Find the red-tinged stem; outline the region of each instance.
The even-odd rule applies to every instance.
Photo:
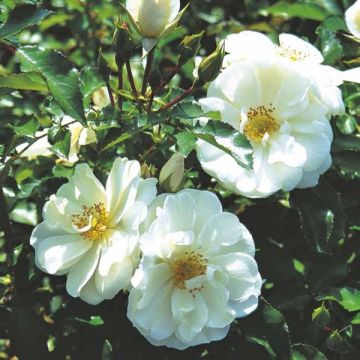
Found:
[[[178,103],[191,94],[194,90],[195,89],[194,86],[192,86],[181,95],[176,98],[159,109],[158,112],[161,112],[166,110],[170,108]]]

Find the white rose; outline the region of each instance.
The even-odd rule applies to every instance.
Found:
[[[44,206],[43,213],[44,221],[35,228],[32,234],[30,242],[35,250],[35,257],[37,266],[44,271],[53,275],[67,275],[66,289],[69,294],[74,297],[79,297],[90,304],[97,304],[106,299],[112,299],[120,290],[129,286],[131,277],[138,264],[140,255],[138,246],[139,232],[139,226],[146,217],[147,213],[147,205],[152,201],[156,194],[156,179],[143,180],[140,176],[140,164],[136,161],[130,161],[126,159],[116,158],[104,188],[87,164],[76,165],[74,176],[56,192]]]
[[[275,44],[266,36],[260,33],[252,31],[244,31],[237,34],[231,34],[225,40],[225,50],[229,54],[225,56],[224,63],[227,66],[237,61],[246,60],[254,60],[269,65],[276,61],[284,62],[298,68],[304,76],[308,76],[311,80],[316,88],[319,96],[328,109],[328,118],[332,115],[342,115],[345,111],[345,107],[342,98],[342,94],[339,86],[345,81],[360,82],[360,68],[353,69],[348,71],[340,71],[330,66],[322,65],[324,59],[320,51],[315,47],[297,36],[290,34],[280,34],[279,39],[279,45]]]
[[[253,239],[248,230],[241,224],[236,216],[222,211],[221,203],[215,195],[207,191],[185,190],[174,195],[162,195],[154,200],[147,222],[152,224],[140,241],[143,258],[132,280],[133,287],[129,295],[128,316],[138,330],[153,344],[182,349],[200,344],[222,339],[227,335],[230,325],[235,318],[247,316],[257,308],[262,282],[254,256],[255,250]]]
[[[138,25],[141,33],[146,38],[159,38],[171,24],[174,21],[178,14],[180,9],[180,0],[126,0],[126,7],[130,14]]]
[[[355,37],[360,38],[360,0],[357,0],[354,4],[347,9],[345,13],[345,18],[347,26],[349,30]]]
[[[332,130],[326,115],[327,109],[316,96],[310,79],[292,67],[280,62],[275,62],[271,64],[257,63],[253,61],[238,61],[226,68],[223,72],[209,87],[208,98],[199,100],[205,112],[219,110],[222,120],[247,137],[253,147],[253,170],[248,170],[240,166],[233,157],[204,141],[198,141],[197,153],[198,158],[204,170],[233,192],[250,197],[267,197],[279,190],[289,191],[297,187],[316,186],[320,175],[328,169],[331,164],[330,149],[333,135]]]
[[[80,146],[98,142],[97,141],[96,133],[90,128],[84,127],[81,123],[77,122],[72,122],[75,120],[68,116],[64,116],[62,120],[62,125],[68,125],[68,129],[71,134],[71,139],[69,155],[68,159],[64,158],[59,158],[66,162],[73,163],[77,162],[79,159],[77,155],[80,150]],[[52,146],[48,141],[47,137],[48,129],[44,129],[35,133],[35,137],[43,136],[22,153],[21,153],[20,157],[25,157],[31,159],[33,159],[39,156],[50,156],[54,153],[50,150]],[[28,143],[24,143],[16,146],[16,151],[19,153],[28,146]]]

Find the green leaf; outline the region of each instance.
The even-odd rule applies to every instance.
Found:
[[[51,12],[45,9],[39,8],[37,6],[29,5],[17,6],[10,14],[5,24],[0,27],[0,39],[13,35],[17,33],[30,26],[36,25],[43,19],[48,16]]]
[[[64,158],[68,158],[71,146],[71,132],[66,129],[63,128],[63,131],[59,134],[61,134],[61,139],[57,138],[56,142],[54,144],[51,149],[58,157]]]
[[[322,21],[326,19],[327,15],[325,11],[321,7],[314,4],[296,2],[292,3],[288,3],[283,1],[281,1],[273,5],[264,9],[260,10],[260,14],[267,16],[269,15],[280,16],[288,18],[296,17],[318,21]]]
[[[52,171],[53,175],[58,178],[66,178],[71,179],[69,178],[73,175],[74,169],[57,164],[53,167]]]
[[[18,203],[17,203],[15,207],[10,214],[10,219],[16,222],[23,224],[34,226],[36,226],[38,222],[38,218],[37,214],[36,205],[27,201],[22,201]]]
[[[101,316],[92,316],[91,315],[90,320],[87,320],[80,318],[75,317],[75,320],[82,323],[97,327],[97,326],[101,326],[105,323],[104,322]]]
[[[239,165],[247,169],[251,170],[253,165],[253,150],[251,145],[244,135],[233,129],[223,123],[215,121],[209,121],[206,126],[201,126],[199,125],[195,127],[193,132],[196,137],[207,142],[225,152],[233,157]]]
[[[327,300],[328,301],[335,301],[339,303],[344,309],[351,312],[360,310],[360,286],[357,288],[350,287],[336,288],[332,287],[324,291],[316,297],[316,300],[321,301]]]
[[[360,312],[358,313],[352,318],[351,323],[355,325],[360,325]]]
[[[172,110],[170,114],[171,117],[185,119],[195,119],[200,117],[204,115],[204,111],[202,110],[201,106],[194,102],[186,101],[188,102],[183,102],[176,105]]]
[[[340,41],[336,36],[336,33],[329,29],[324,27],[319,27],[317,31],[320,39],[321,46],[321,50],[324,57],[324,64],[333,65],[344,56],[344,52],[343,47]]]
[[[99,89],[106,85],[96,69],[92,67],[88,66],[82,69],[79,76],[81,93],[82,93],[84,98],[83,100],[85,109],[89,107],[92,94]]]
[[[50,50],[46,50],[33,46],[26,46],[18,49],[18,54],[20,58],[25,64],[29,65],[32,70],[41,73],[47,81],[48,87],[50,92],[66,114],[86,125],[86,120],[84,114],[82,96],[79,85],[79,76],[78,72],[64,56],[57,52]]]
[[[352,151],[360,151],[360,137],[355,135],[344,135],[338,132],[337,132],[333,142],[332,149],[333,152]]]
[[[330,184],[324,182],[313,188],[302,190],[296,190],[290,193],[290,202],[293,207],[298,209],[301,219],[301,225],[304,236],[312,249],[320,253],[331,253],[331,248],[335,245],[338,240],[344,236],[344,230],[346,223],[345,214],[341,205],[340,195],[336,191]]]
[[[253,314],[246,318],[239,321],[239,328],[248,341],[258,344],[264,347],[272,357],[282,359],[290,359],[290,341],[288,328],[284,316],[277,310],[271,306],[268,302],[263,299],[262,298],[257,309]]]
[[[291,347],[291,360],[327,360],[326,356],[321,352],[315,348],[309,345],[305,344],[293,344]]]
[[[357,152],[353,151],[346,151],[342,152],[336,153],[333,156],[333,163],[338,170],[339,170],[341,174],[351,179],[355,179],[360,178],[360,164],[359,155]]]
[[[35,72],[30,72],[28,73],[22,73],[8,76],[6,75],[0,75],[0,88],[9,88],[21,90],[48,91],[48,87],[44,78],[39,74]]]
[[[34,136],[36,131],[38,130],[40,125],[38,121],[35,117],[33,117],[28,120],[24,121],[20,124],[15,126],[11,125],[9,125],[17,135],[22,136]]]
[[[189,132],[185,132],[177,134],[175,136],[176,140],[177,138],[177,143],[179,150],[179,151],[183,156],[187,157],[190,153],[195,147],[197,138],[193,133]]]

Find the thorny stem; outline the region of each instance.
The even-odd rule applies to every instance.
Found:
[[[128,78],[130,84],[131,90],[136,101],[138,103],[139,111],[141,111],[142,107],[141,101],[139,99],[139,94],[136,88],[136,86],[134,80],[130,63],[130,60],[126,60],[125,64],[127,72]]]
[[[147,110],[148,113],[150,113],[152,108],[153,102],[156,94],[162,90],[174,77],[179,71],[180,70],[180,66],[178,65],[176,65],[172,72],[168,75],[166,79],[161,81],[160,85],[154,90],[151,93]]]
[[[195,89],[194,85],[192,86],[182,94],[170,102],[166,104],[157,111],[157,112],[161,112],[166,110],[170,108],[181,101],[192,93]]]
[[[118,67],[118,90],[123,90],[123,65],[122,65]],[[118,107],[120,112],[122,111],[123,105],[123,97],[119,92],[118,97]]]
[[[109,82],[107,82],[106,85],[107,89],[110,99],[110,100],[112,107],[115,107],[115,102],[112,90]]]
[[[159,92],[174,78],[177,73],[178,75],[179,69],[180,71],[180,66],[178,65],[177,64],[171,73],[170,73],[166,79],[162,81],[158,88],[154,91],[154,95],[155,95]]]
[[[147,57],[147,61],[144,76],[142,85],[141,94],[143,96],[145,96],[146,91],[148,84],[150,80],[151,73],[153,64],[155,51],[155,47],[148,53]]]
[[[139,94],[138,93],[135,84],[133,76],[131,67],[130,62],[128,59],[125,63],[128,77],[132,92],[135,98],[138,99]]]

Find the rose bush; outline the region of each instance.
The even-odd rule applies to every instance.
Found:
[[[6,359],[184,359],[358,359],[360,350],[359,221],[360,217],[359,154],[360,77],[358,23],[358,1],[282,1],[270,0],[236,1],[122,0],[7,0],[0,3],[0,357]]]

